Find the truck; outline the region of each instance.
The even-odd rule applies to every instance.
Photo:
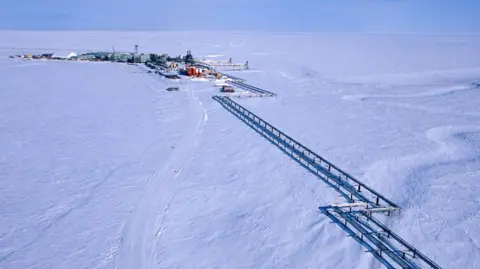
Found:
[[[224,85],[220,90],[220,92],[227,92],[231,93],[235,92],[235,90],[233,86],[228,85]]]

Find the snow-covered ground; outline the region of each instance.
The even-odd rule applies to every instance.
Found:
[[[238,99],[240,103],[348,172],[365,182],[402,207],[401,214],[388,218],[388,226],[445,268],[480,268],[480,202],[478,195],[480,188],[480,36],[320,34],[294,34],[151,32],[0,32],[0,206],[0,268],[380,268],[380,264],[318,211],[317,207],[342,200],[335,193],[210,98],[218,89],[207,83],[183,83],[180,92],[164,91],[172,82],[157,78],[137,67],[119,64],[34,61],[22,61],[5,58],[11,53],[100,50],[130,50],[138,43],[140,50],[176,54],[192,49],[194,55],[231,58],[239,62],[249,60],[252,70],[234,74],[277,94],[276,98]]]

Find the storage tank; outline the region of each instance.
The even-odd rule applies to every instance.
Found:
[[[194,67],[190,67],[188,71],[189,76],[194,76],[198,74],[196,73],[198,73],[196,68]]]

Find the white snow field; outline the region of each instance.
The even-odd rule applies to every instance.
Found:
[[[148,74],[141,68],[122,64],[49,61],[26,61],[6,58],[11,54],[21,53],[107,51],[114,45],[117,51],[130,51],[138,43],[140,50],[178,55],[191,48],[194,56],[232,59],[239,62],[249,60],[252,70],[233,73],[251,84],[279,94],[272,98],[234,99],[244,106],[401,206],[401,213],[385,219],[389,227],[444,268],[480,268],[480,86],[480,36],[466,35],[295,34],[153,32],[0,32],[0,264],[1,268],[382,268],[381,264],[319,211],[317,207],[343,201],[335,192],[210,98],[219,90],[208,83],[181,83],[179,92],[164,91],[172,82]]]

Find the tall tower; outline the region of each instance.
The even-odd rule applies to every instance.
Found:
[[[135,63],[138,57],[138,45],[135,45],[135,52],[133,56],[133,62]]]
[[[194,63],[194,59],[191,53],[191,50],[187,50],[187,55],[185,57],[185,61],[186,63],[190,63],[192,64]]]

